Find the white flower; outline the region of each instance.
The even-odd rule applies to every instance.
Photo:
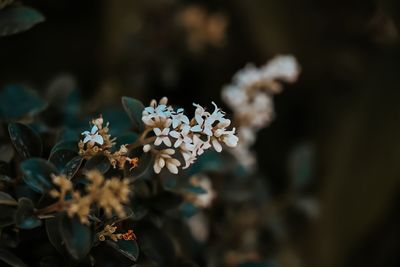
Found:
[[[96,143],[100,145],[103,145],[104,141],[102,136],[98,134],[98,127],[95,125],[94,125],[89,133],[89,131],[85,131],[81,134],[84,135],[85,135],[85,137],[83,141],[85,143],[91,142]]]
[[[158,146],[162,144],[163,142],[166,146],[170,147],[172,145],[168,135],[169,135],[170,128],[165,128],[162,130],[159,128],[154,128],[153,130],[156,135],[157,138],[156,139],[154,142],[154,145]]]
[[[299,65],[294,57],[290,55],[284,56],[277,56],[268,62],[261,70],[263,77],[269,79],[278,79],[282,80],[286,82],[292,82],[296,81],[300,72],[300,68]]]
[[[193,135],[193,140],[194,150],[197,155],[201,155],[205,152],[204,151],[211,147],[210,140],[209,136],[208,139],[205,141],[204,141],[197,135]]]
[[[178,109],[175,113],[171,113],[172,121],[172,126],[174,129],[181,125],[183,123],[188,125],[190,123],[188,117],[182,112],[185,110],[181,109]]]
[[[143,151],[146,153],[150,151],[151,149],[151,145],[149,144],[147,144],[143,146]]]
[[[176,152],[172,149],[163,149],[165,150],[160,150],[156,155],[155,161],[153,167],[153,168],[156,173],[160,173],[162,169],[166,166],[171,173],[176,174],[178,173],[178,168],[181,164],[178,159],[172,158],[172,155]]]
[[[174,130],[169,133],[170,135],[171,136],[177,139],[175,142],[174,147],[176,148],[180,146],[183,142],[186,143],[191,143],[192,141],[192,140],[188,135],[190,131],[190,126],[188,125],[183,125],[181,131],[179,132]]]

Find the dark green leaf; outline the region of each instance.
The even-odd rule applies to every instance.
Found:
[[[8,228],[4,228],[1,230],[0,239],[0,243],[3,244],[8,247],[12,248],[16,248],[18,245],[20,241],[20,237],[19,236],[20,230],[14,227],[6,227]]]
[[[63,173],[66,174],[66,175],[68,179],[72,179],[75,175],[76,173],[79,169],[83,161],[83,159],[81,156],[77,156],[75,157],[69,161],[63,170]]]
[[[52,149],[50,154],[52,154],[58,151],[59,150],[68,150],[73,151],[77,153],[78,153],[78,142],[74,140],[70,141],[62,141],[57,143]]]
[[[133,261],[137,261],[139,254],[139,248],[136,241],[134,240],[118,240],[117,242],[107,241],[107,244],[112,247],[118,251],[123,255]]]
[[[16,207],[3,205],[0,205],[0,228],[15,224],[15,219]]]
[[[70,218],[65,214],[61,220],[60,229],[61,235],[65,243],[67,249],[71,256],[77,260],[80,260],[87,256],[92,246],[93,240],[94,235],[92,230],[89,226],[81,224],[77,217]]]
[[[7,85],[0,93],[0,118],[8,120],[21,118],[28,115],[32,116],[38,113],[47,107],[47,103],[34,91],[23,86],[19,85]]]
[[[5,36],[14,34],[25,31],[31,28],[35,25],[45,20],[44,16],[41,13],[34,9],[29,7],[23,6],[17,5],[19,6],[10,6],[1,10],[0,11],[0,36]]]
[[[21,123],[11,123],[8,125],[8,129],[11,141],[14,146],[16,150],[24,159],[32,157],[40,157],[42,153],[42,141],[38,133],[28,126]]]
[[[308,144],[302,144],[294,149],[294,150],[290,156],[289,161],[289,166],[291,173],[292,181],[294,189],[300,190],[309,185],[312,180],[313,176],[314,155],[314,151],[312,146]]]
[[[73,159],[78,156],[78,153],[75,152],[70,150],[64,149],[59,149],[50,155],[49,160],[60,172],[63,172],[67,164]]]
[[[57,213],[54,218],[50,218],[45,220],[46,231],[48,238],[51,244],[56,248],[59,253],[64,254],[66,251],[64,244],[63,238],[62,238],[60,230],[61,218],[62,220],[63,215],[59,213]]]
[[[131,170],[130,171],[127,165],[126,176],[129,177],[139,178],[145,175],[149,170],[152,165],[154,158],[152,153],[142,153],[142,154],[139,158],[138,166],[135,168]],[[133,152],[131,157],[135,157],[135,152],[134,154]]]
[[[174,246],[170,238],[166,235],[165,231],[157,227],[150,223],[146,222],[137,226],[138,231],[137,232],[138,237],[138,241],[141,253],[145,254],[148,258],[154,261],[160,266],[175,266],[176,256]]]
[[[99,155],[93,157],[86,162],[85,167],[86,170],[92,170],[96,169],[102,173],[105,173],[110,169],[111,165],[107,157],[103,155]]]
[[[137,139],[138,138],[138,134],[131,132],[133,133],[126,133],[117,137],[115,146],[115,150],[117,150],[119,149],[121,145],[125,145],[134,143]]]
[[[50,256],[46,256],[40,260],[40,267],[54,267],[67,266],[60,257]]]
[[[16,214],[16,226],[22,229],[30,229],[35,228],[41,225],[41,220],[37,218],[38,217],[34,215],[34,206],[31,200],[27,198],[20,198],[18,204],[18,208]]]
[[[36,192],[42,193],[52,188],[52,184],[51,175],[54,174],[58,174],[58,171],[55,166],[48,162],[42,159],[38,158],[34,158],[23,161],[20,166],[23,175],[24,173],[23,178],[26,184]]]
[[[23,267],[27,266],[23,261],[16,256],[10,252],[4,249],[0,249],[0,260],[14,267]]]
[[[4,227],[15,223],[15,215],[17,203],[15,199],[8,194],[4,192],[0,192],[0,227]]]
[[[142,113],[145,107],[140,101],[133,98],[128,97],[124,96],[123,98],[122,96],[122,104],[132,123],[134,131],[138,132],[139,133],[143,132],[144,128],[144,124],[142,120]]]

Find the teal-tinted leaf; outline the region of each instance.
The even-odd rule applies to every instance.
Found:
[[[79,169],[83,161],[83,159],[81,156],[77,156],[75,157],[69,161],[63,170],[63,172],[67,177],[68,179],[72,179],[75,175],[76,173]]]
[[[55,166],[48,162],[42,159],[38,158],[33,158],[23,161],[20,166],[23,175],[24,173],[23,178],[26,184],[36,192],[41,193],[48,191],[52,188],[52,184],[51,175],[59,173]]]
[[[123,107],[130,119],[132,123],[134,131],[141,133],[144,129],[144,124],[142,120],[142,113],[145,107],[142,102],[133,98],[128,97],[124,96],[123,98],[122,96],[122,101]]]
[[[107,241],[107,245],[108,245],[120,252],[123,255],[133,261],[137,261],[139,254],[139,248],[136,241],[134,240],[118,240],[117,242]]]
[[[61,213],[57,213],[54,218],[52,218],[46,219],[45,223],[46,231],[48,238],[50,242],[57,250],[60,254],[64,254],[66,251],[63,239],[61,235],[60,228],[61,220],[63,216]]]
[[[60,142],[67,141],[74,141],[76,145],[77,146],[79,139],[81,135],[80,134],[77,130],[69,128],[64,128],[61,132],[58,138],[59,143]]]
[[[199,210],[198,207],[195,206],[191,203],[184,202],[180,207],[180,209],[184,217],[189,218],[196,214]]]
[[[110,125],[110,129],[109,133],[113,136],[119,135],[125,132],[131,128],[130,120],[126,113],[122,108],[109,108],[105,110],[103,110],[102,115],[104,122],[108,122]]]
[[[78,155],[78,153],[70,150],[64,149],[59,149],[50,155],[49,160],[60,172],[63,172],[67,164]]]
[[[18,208],[16,214],[16,226],[22,229],[30,229],[35,228],[41,225],[41,220],[37,218],[38,217],[34,215],[34,206],[31,200],[27,198],[20,198],[18,202]]]
[[[0,93],[0,118],[3,119],[8,120],[20,118],[26,116],[32,116],[38,113],[47,107],[47,103],[34,91],[23,86],[19,85],[7,85]]]
[[[73,140],[71,141],[61,141],[56,144],[52,149],[50,154],[52,154],[58,151],[59,150],[68,150],[73,151],[77,153],[78,153],[78,142]]]
[[[80,260],[87,256],[92,246],[93,240],[94,235],[92,230],[89,226],[81,224],[77,217],[70,218],[66,215],[64,215],[60,222],[60,229],[61,235],[65,243],[67,249],[71,256],[75,259]]]
[[[19,6],[10,6],[1,10],[0,11],[0,36],[5,36],[14,34],[22,32],[27,30],[31,28],[35,25],[45,20],[44,16],[41,13],[34,9],[29,7],[23,6],[17,5]]]
[[[13,254],[7,250],[3,249],[0,249],[0,260],[14,267],[23,267],[27,266],[23,261]]]
[[[11,123],[8,125],[8,129],[11,141],[16,150],[24,159],[32,157],[40,157],[42,153],[42,141],[38,133],[28,126],[21,123]]]
[[[86,162],[85,167],[86,170],[92,170],[96,169],[102,173],[105,173],[110,169],[111,165],[107,157],[103,155],[99,155],[93,157]]]
[[[205,189],[199,186],[189,186],[191,187],[187,187],[186,190],[186,191],[200,195],[201,194],[205,194],[208,192]]]
[[[114,150],[119,150],[120,146],[122,145],[126,145],[134,143],[137,139],[139,137],[138,134],[131,132],[133,133],[126,133],[117,137],[115,146]]]
[[[312,146],[308,144],[302,144],[294,149],[289,159],[289,167],[291,174],[293,186],[295,189],[300,190],[309,185],[312,180],[313,176],[314,158],[314,150]]]

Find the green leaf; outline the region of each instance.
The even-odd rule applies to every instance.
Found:
[[[169,236],[168,237],[165,231],[155,226],[152,223],[146,222],[137,226],[138,244],[139,242],[140,251],[150,259],[154,260],[159,266],[176,266],[175,262],[176,260],[176,254],[173,243]]]
[[[18,204],[16,200],[8,194],[4,192],[0,192],[0,227],[4,227],[15,223],[15,217],[16,207]]]
[[[33,158],[23,161],[20,166],[23,175],[24,173],[23,178],[25,182],[30,188],[39,193],[46,192],[52,188],[52,184],[51,175],[59,173],[55,166],[48,162],[42,159],[38,158]]]
[[[122,102],[124,110],[125,110],[129,117],[132,123],[134,131],[138,132],[139,133],[143,132],[144,128],[144,124],[142,120],[142,113],[145,107],[142,102],[133,98],[128,97],[124,96],[123,98],[122,96]]]
[[[52,218],[46,219],[45,223],[46,231],[48,238],[50,242],[56,249],[60,254],[64,254],[67,252],[66,251],[63,239],[61,235],[60,228],[60,222],[64,215],[60,213],[56,213],[54,218]]]
[[[15,219],[16,207],[5,205],[0,205],[0,228],[15,224]]]
[[[42,141],[38,133],[28,126],[21,123],[10,123],[8,126],[9,135],[12,143],[16,150],[24,159],[32,157],[40,157],[42,153]]]
[[[37,227],[41,225],[41,220],[37,218],[38,217],[34,215],[34,206],[31,200],[27,198],[20,198],[18,204],[18,208],[16,214],[16,226],[22,229],[32,229]]]
[[[114,147],[113,151],[119,150],[120,146],[123,145],[131,144],[135,142],[138,138],[139,137],[138,134],[132,132],[130,133],[126,133],[117,137],[115,146]]]
[[[154,161],[154,157],[152,153],[147,153],[139,152],[143,154],[139,157],[139,159],[138,166],[135,168],[131,170],[130,171],[128,166],[126,166],[126,172],[125,176],[130,177],[139,178],[145,175],[149,170],[152,165],[153,161]],[[133,152],[131,157],[135,157],[136,152]]]
[[[20,241],[20,235],[19,237],[20,231],[20,230],[14,227],[9,227],[1,229],[0,239],[0,243],[3,244],[8,247],[12,248],[16,248],[18,245]]]
[[[68,179],[72,179],[75,175],[79,169],[83,161],[83,159],[81,156],[77,156],[75,157],[69,161],[65,167],[62,172],[66,175]]]
[[[121,239],[116,242],[108,241],[106,241],[107,245],[108,245],[115,249],[123,255],[129,259],[133,261],[137,261],[139,254],[139,248],[136,241],[134,240],[123,240]]]
[[[7,85],[0,93],[0,118],[3,119],[8,120],[21,118],[27,116],[32,116],[37,114],[47,107],[47,103],[34,91],[23,86],[19,85]]]
[[[294,149],[291,154],[289,158],[289,167],[291,175],[293,187],[297,190],[302,190],[312,182],[313,177],[313,173],[315,153],[314,148],[309,144],[301,144]]]
[[[60,230],[62,238],[64,241],[67,249],[71,256],[76,260],[80,260],[87,256],[92,246],[93,240],[94,235],[92,230],[89,226],[81,224],[77,217],[69,218],[65,213],[60,222]]]
[[[103,155],[99,155],[93,157],[87,161],[84,168],[87,170],[92,170],[96,169],[102,173],[104,174],[105,173],[110,169],[111,165],[107,157]]]
[[[59,150],[68,150],[73,151],[77,153],[78,153],[78,142],[74,140],[70,141],[63,141],[59,142],[55,145],[54,146],[51,151],[50,154],[52,154],[58,151]]]
[[[73,159],[78,156],[78,153],[70,150],[64,149],[60,149],[50,155],[49,160],[60,172],[63,172],[67,164]]]
[[[180,207],[180,209],[184,217],[189,218],[196,214],[199,210],[198,207],[195,206],[191,203],[184,202]]]
[[[4,249],[0,249],[0,260],[14,267],[23,267],[27,266],[23,261],[16,256],[10,252]]]
[[[131,128],[131,126],[128,122],[129,118],[126,113],[122,108],[109,108],[102,111],[102,116],[104,120],[104,122],[108,122],[110,125],[109,130],[109,134],[112,136],[116,136],[123,133],[127,131]]]
[[[35,25],[45,20],[44,16],[36,10],[32,8],[24,6],[18,6],[10,6],[1,10],[0,11],[0,36],[5,36],[14,34],[22,32],[27,30],[31,28]]]

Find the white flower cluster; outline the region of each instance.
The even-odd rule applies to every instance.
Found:
[[[285,56],[277,56],[262,67],[258,68],[253,65],[248,65],[234,75],[232,84],[224,87],[222,91],[222,97],[225,102],[234,112],[235,124],[238,128],[238,135],[240,139],[239,145],[236,148],[234,153],[242,164],[250,168],[254,166],[256,159],[249,149],[254,143],[256,139],[256,133],[261,129],[269,125],[274,116],[273,95],[282,91],[282,82],[292,83],[296,81],[300,72],[300,68],[296,60],[293,56],[287,55]]]
[[[190,120],[184,113],[183,109],[174,110],[172,107],[167,105],[167,98],[163,97],[158,103],[154,100],[152,100],[149,107],[146,107],[142,114],[142,120],[145,124],[148,131],[152,131],[155,136],[154,143],[146,144],[143,148],[144,152],[151,152],[155,154],[154,172],[159,173],[165,166],[172,173],[177,174],[181,163],[178,159],[173,157],[176,151],[182,154],[185,164],[182,169],[187,168],[206,150],[212,147],[218,152],[222,151],[222,143],[230,147],[235,147],[238,142],[238,138],[235,134],[235,127],[231,131],[226,128],[230,126],[231,121],[225,118],[225,113],[217,107],[214,101],[215,110],[211,113],[207,111],[201,106],[197,104],[193,104],[196,108],[194,117]]]

